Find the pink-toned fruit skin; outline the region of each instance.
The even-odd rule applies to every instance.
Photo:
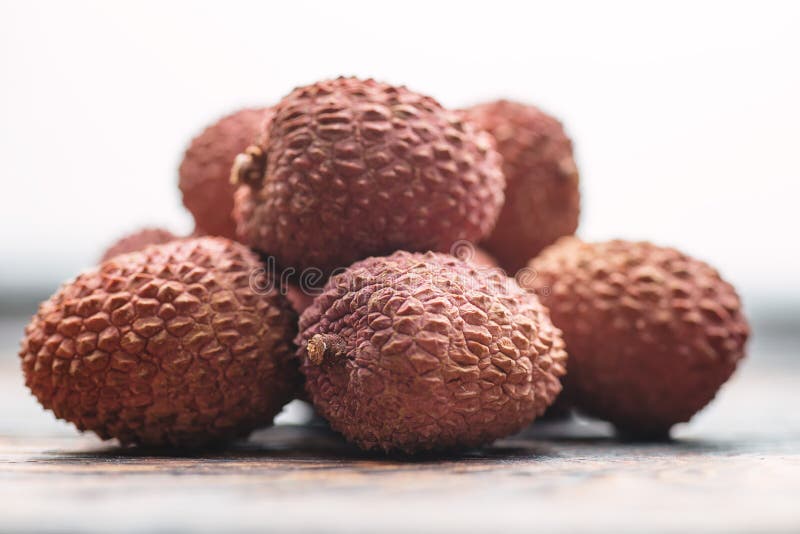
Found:
[[[301,382],[293,356],[297,317],[278,290],[256,291],[251,284],[253,273],[263,272],[259,258],[243,245],[223,238],[205,237],[148,246],[141,251],[119,255],[83,273],[42,304],[28,326],[19,352],[27,385],[43,406],[81,430],[91,430],[103,439],[117,438],[121,443],[151,446],[200,447],[224,443],[245,436],[258,427],[269,425],[282,406],[291,399]]]
[[[410,454],[431,450],[481,446],[522,429],[543,412],[562,388],[558,378],[565,373],[566,356],[563,341],[538,299],[497,270],[487,270],[447,254],[398,252],[387,257],[372,257],[359,262],[329,280],[322,293],[301,316],[297,345],[307,392],[318,412],[347,438],[366,450],[398,451]]]
[[[503,169],[507,182],[505,203],[492,233],[482,242],[482,246],[497,259],[500,266],[512,276],[546,246],[551,244],[559,237],[573,234],[578,226],[580,210],[579,176],[573,155],[572,143],[558,120],[533,106],[506,100],[500,100],[475,106],[467,110],[467,115],[479,127],[494,135],[498,152],[503,156]]]
[[[298,269],[319,268],[325,276],[367,256],[389,254],[399,249],[420,251],[435,250],[448,252],[453,243],[462,240],[476,242],[489,234],[502,206],[504,183],[500,159],[490,135],[478,130],[458,112],[446,110],[433,99],[410,90],[370,80],[340,77],[296,89],[275,106],[272,120],[265,124],[260,143],[241,154],[237,175],[243,185],[237,192],[235,216],[241,241],[276,257],[280,266]]]
[[[140,250],[149,245],[154,244],[162,244],[179,238],[171,232],[163,228],[147,227],[126,235],[119,239],[108,248],[103,254],[101,258],[101,263],[118,255]]]
[[[235,187],[230,180],[231,167],[237,154],[254,142],[263,122],[269,119],[270,108],[246,108],[227,115],[208,127],[190,142],[179,169],[179,187],[182,193],[183,203],[192,214],[195,220],[197,234],[226,237],[232,239],[236,238],[236,226],[232,216]]]
[[[564,398],[581,411],[612,422],[625,435],[646,437],[665,437],[673,424],[687,421],[713,399],[718,390],[730,377],[744,355],[749,328],[735,289],[720,277],[715,269],[674,249],[643,242],[613,241],[587,244],[570,236],[545,249],[530,265],[537,275],[529,286],[549,309],[554,322],[563,332],[570,358],[569,373],[565,380]]]

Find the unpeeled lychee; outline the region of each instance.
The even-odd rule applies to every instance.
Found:
[[[482,249],[476,247],[474,254],[471,259],[474,263],[480,266],[485,267],[493,268],[499,266],[495,258],[488,253]]]
[[[286,296],[292,307],[299,315],[312,304],[316,293],[308,289],[305,289],[300,286],[291,283],[287,285],[285,292]],[[320,288],[316,288],[317,291]]]
[[[117,255],[136,251],[140,250],[149,245],[166,243],[179,238],[171,232],[162,228],[144,228],[126,235],[119,239],[106,250],[100,260],[102,262],[112,258]]]
[[[476,247],[471,243],[467,242],[458,242],[453,244],[450,250],[450,254],[463,261],[470,262],[480,267],[487,268],[499,268],[499,265],[495,258],[483,249]]]
[[[263,122],[269,118],[269,108],[248,108],[237,111],[218,120],[193,139],[185,154],[179,169],[179,186],[183,196],[183,202],[195,219],[196,233],[200,234],[221,236],[233,239],[236,235],[235,224],[232,217],[234,185],[230,183],[230,170],[236,155],[254,142]]]
[[[159,446],[200,447],[242,437],[261,426],[268,425],[297,388],[300,379],[292,357],[296,318],[282,294],[257,278],[265,273],[257,257],[244,246],[222,238],[196,238],[149,246],[142,251],[117,256],[79,275],[43,304],[26,329],[20,353],[27,385],[44,407],[83,430],[91,430],[104,439],[117,438],[121,443]]]
[[[492,134],[496,142],[497,149],[503,158],[503,170],[507,179],[506,201],[494,229],[482,246],[497,259],[501,267],[512,275],[545,247],[561,236],[573,234],[577,228],[580,208],[579,177],[573,155],[572,144],[559,121],[536,107],[506,100],[499,100],[470,108],[467,113],[477,126]]]
[[[297,341],[309,398],[332,427],[363,448],[412,453],[428,450],[478,446],[520,430],[544,411],[561,389],[559,378],[565,371],[566,356],[561,336],[536,298],[496,270],[486,270],[446,254],[397,252],[388,257],[369,257],[330,279],[316,301],[302,314]]]
[[[504,179],[491,136],[474,128],[460,113],[448,111],[433,99],[410,90],[370,80],[339,78],[296,89],[275,106],[272,120],[266,123],[258,145],[250,147],[238,157],[233,176],[242,186],[236,194],[236,216],[240,238],[251,246],[275,256],[282,267],[320,269],[324,275],[370,255],[388,254],[398,249],[448,251],[457,240],[477,241],[490,233],[503,202]]]
[[[742,358],[749,330],[736,292],[713,268],[676,250],[642,242],[613,241],[602,243],[585,243],[575,238],[563,238],[530,263],[536,276],[530,285],[550,310],[553,321],[563,331],[570,357],[569,373],[565,380],[565,398],[583,412],[611,421],[623,434],[646,437],[665,437],[673,424],[687,421],[713,399],[718,389],[731,375]]]

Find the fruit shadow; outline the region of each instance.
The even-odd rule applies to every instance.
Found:
[[[98,462],[119,463],[137,463],[155,460],[180,461],[205,460],[217,464],[249,462],[297,462],[310,467],[335,466],[351,462],[381,464],[438,464],[450,462],[464,462],[534,460],[557,455],[550,446],[537,443],[518,444],[504,439],[489,447],[454,451],[440,451],[409,455],[404,454],[363,451],[326,426],[302,425],[280,425],[256,432],[250,438],[222,447],[209,447],[201,449],[182,449],[133,446],[105,445],[85,451],[51,451],[35,460],[40,463],[77,464],[89,464]]]
[[[731,452],[737,450],[737,443],[728,441],[717,441],[699,438],[673,437],[668,434],[646,436],[620,433],[609,423],[592,419],[572,417],[556,421],[537,422],[526,430],[508,439],[513,443],[546,442],[561,450],[568,449],[579,449],[590,452],[616,451],[622,453],[636,451],[648,456],[675,455],[693,453],[714,453]]]
[[[668,455],[730,452],[736,448],[733,444],[694,439],[662,439],[652,440],[632,439],[617,435],[609,424],[593,421],[572,420],[538,423],[518,434],[499,440],[490,446],[466,450],[429,452],[413,455],[364,451],[350,443],[326,425],[280,425],[256,432],[248,439],[224,446],[199,449],[158,448],[135,446],[103,445],[84,451],[50,451],[35,459],[37,463],[83,465],[102,463],[137,464],[160,460],[177,462],[184,461],[194,465],[201,461],[222,467],[226,464],[270,464],[277,468],[286,463],[313,468],[340,467],[350,463],[381,465],[400,464],[409,466],[430,464],[531,461],[590,455],[606,456],[637,454],[650,457]]]

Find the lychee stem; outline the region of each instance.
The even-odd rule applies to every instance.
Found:
[[[340,336],[333,334],[315,334],[309,341],[307,345],[307,352],[310,361],[316,365],[321,365],[324,361],[333,362],[345,356],[346,352],[346,348],[344,340]]]
[[[260,146],[252,145],[247,147],[244,151],[236,156],[231,171],[230,180],[233,185],[245,184],[254,187],[259,187],[265,174],[267,159],[264,151]]]

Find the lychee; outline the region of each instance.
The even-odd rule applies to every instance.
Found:
[[[162,228],[154,228],[148,227],[126,235],[114,242],[103,254],[100,261],[103,262],[117,255],[136,251],[140,250],[149,245],[166,243],[179,238],[171,232]]]
[[[308,397],[333,428],[364,449],[411,452],[483,445],[522,429],[544,411],[561,389],[559,378],[565,371],[566,355],[559,330],[553,327],[545,309],[534,295],[521,289],[511,278],[440,253],[410,253],[401,251],[386,257],[371,257],[330,278],[322,293],[302,315],[297,340]]]
[[[486,268],[499,268],[499,264],[494,257],[484,250],[468,242],[458,242],[451,245],[450,254],[463,261],[471,262],[478,266]]]
[[[559,121],[536,107],[506,100],[501,100],[476,106],[467,110],[468,117],[480,128],[484,129],[494,136],[498,152],[503,156],[503,170],[507,181],[506,201],[494,229],[482,246],[499,261],[500,266],[512,275],[545,247],[561,236],[573,234],[577,228],[580,208],[579,177],[573,154],[572,144]]]
[[[286,288],[286,296],[292,307],[300,315],[304,310],[310,306],[314,299],[315,295],[308,290],[294,284],[289,283]],[[315,291],[320,289],[315,287]]]
[[[274,114],[260,136],[261,142],[238,155],[232,178],[244,185],[236,192],[236,216],[240,238],[251,246],[275,256],[282,267],[320,269],[324,275],[370,255],[388,254],[398,249],[447,251],[458,240],[477,241],[490,233],[502,205],[504,182],[499,155],[495,152],[491,136],[474,128],[460,113],[446,110],[433,99],[407,89],[369,80],[339,78],[296,89],[274,107]]]
[[[194,217],[197,234],[221,236],[234,239],[236,235],[235,224],[232,217],[234,185],[230,183],[230,172],[235,156],[254,142],[263,122],[269,118],[270,108],[247,108],[235,112],[222,118],[208,127],[191,141],[179,169],[179,186],[183,196],[184,204]]]
[[[154,446],[201,447],[245,436],[258,427],[268,425],[294,392],[300,379],[292,354],[296,317],[283,296],[265,281],[253,279],[265,273],[257,257],[243,245],[221,238],[194,238],[150,246],[139,252],[119,255],[83,273],[42,304],[26,329],[20,353],[27,386],[45,408],[52,410],[57,417],[72,422],[79,430],[91,430],[104,439],[117,438],[121,443]]]
[[[720,386],[729,378],[744,355],[749,330],[736,292],[713,268],[674,249],[659,247],[647,242],[612,241],[603,243],[585,243],[575,238],[562,238],[530,263],[535,277],[530,285],[550,310],[553,321],[563,332],[570,356],[569,373],[565,380],[565,397],[580,410],[611,422],[625,435],[663,438],[674,424],[687,421],[713,399]]]

